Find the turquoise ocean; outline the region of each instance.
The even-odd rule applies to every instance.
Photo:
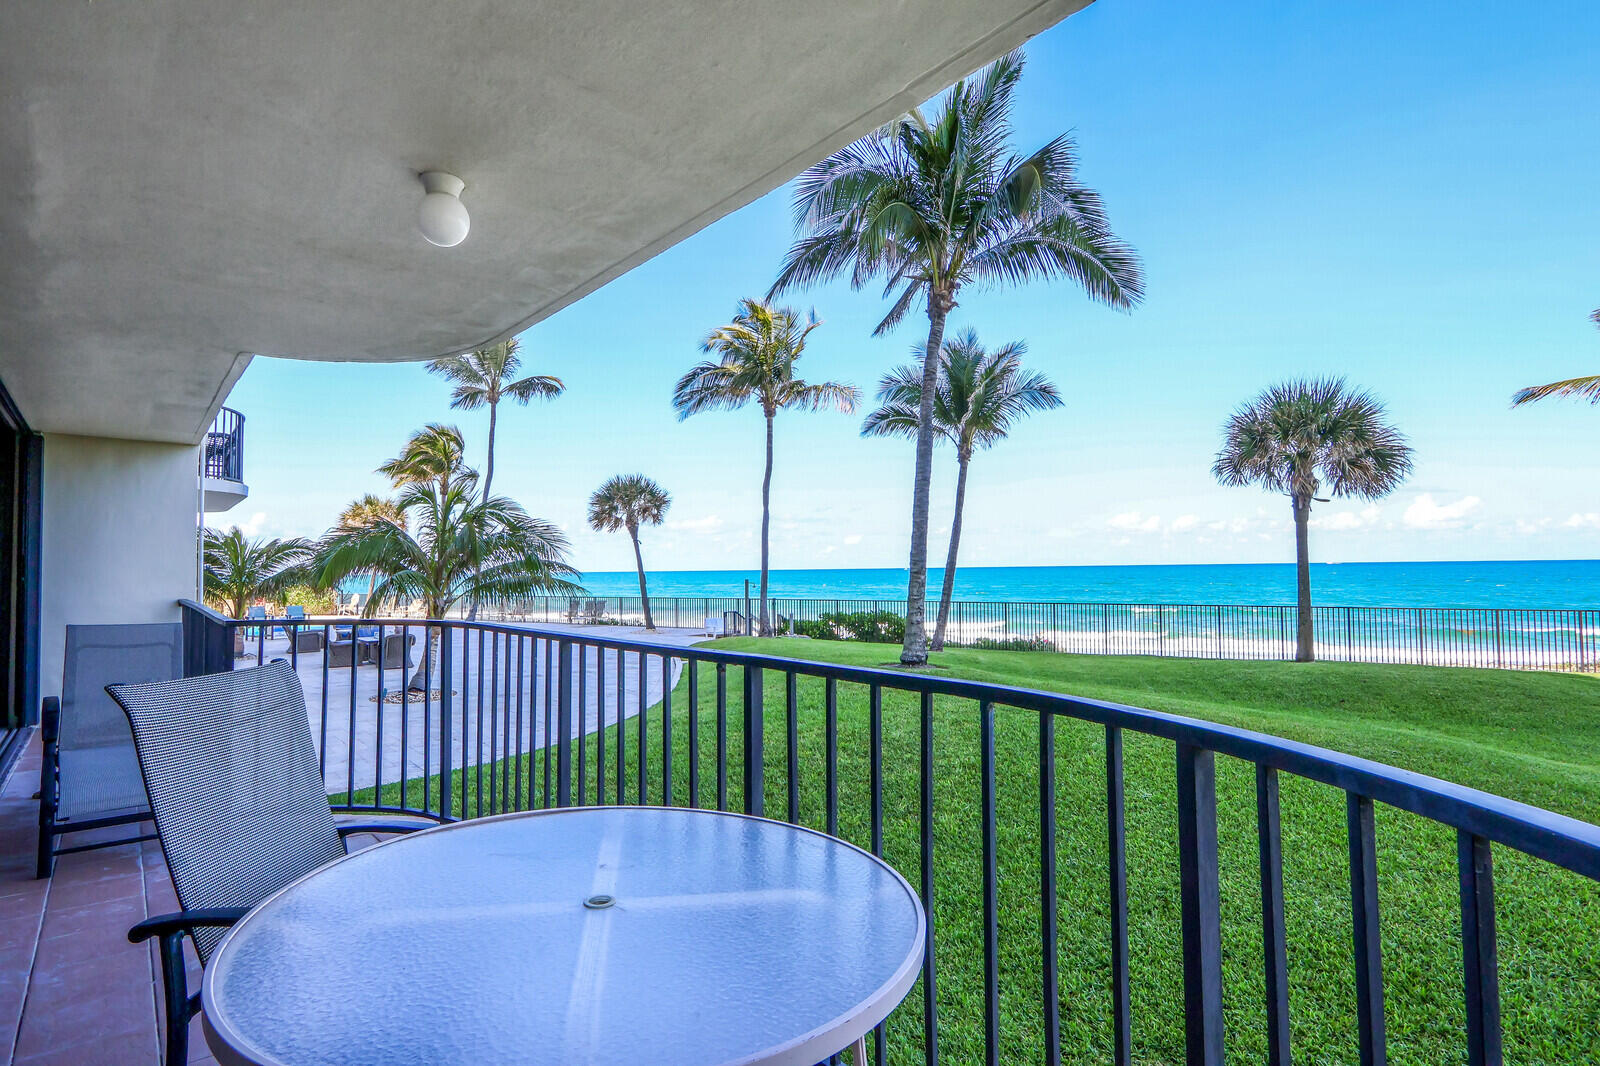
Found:
[[[1320,563],[1312,566],[1313,595],[1320,605],[1345,606],[1553,608],[1562,607],[1600,608],[1600,560]],[[1293,604],[1295,596],[1295,570],[1292,564],[1010,567],[963,567],[957,572],[955,599],[980,601],[1164,604]],[[905,597],[906,571],[899,569],[801,569],[772,571],[771,593],[774,597],[892,599]],[[757,571],[649,571],[651,596],[725,597],[742,595],[746,578],[756,592]],[[585,572],[582,583],[595,596],[638,596],[635,572]],[[943,573],[937,568],[930,573],[930,596],[937,596]]]

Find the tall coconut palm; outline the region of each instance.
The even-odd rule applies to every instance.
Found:
[[[447,490],[435,482],[419,482],[405,487],[395,502],[405,522],[382,518],[367,526],[332,529],[317,546],[317,580],[326,588],[355,573],[377,573],[380,581],[362,610],[366,617],[376,616],[380,607],[420,601],[428,619],[442,618],[458,603],[516,599],[532,595],[567,595],[581,590],[574,581],[578,574],[566,561],[567,538],[553,524],[528,515],[519,505],[504,497],[479,498],[474,474],[459,475]],[[408,683],[413,690],[423,687],[424,669],[439,635],[437,630],[430,633],[429,650]]]
[[[1588,399],[1591,404],[1600,404],[1600,375],[1588,375],[1519,390],[1513,397],[1513,406],[1519,406],[1553,396],[1565,397],[1570,396],[1578,396]],[[1600,308],[1590,314],[1591,320],[1600,328]]]
[[[815,411],[831,408],[850,414],[860,400],[859,389],[839,382],[809,383],[797,377],[795,365],[803,354],[809,334],[820,324],[813,314],[802,318],[794,309],[774,307],[753,299],[744,299],[732,321],[712,331],[702,343],[702,351],[719,358],[695,365],[676,383],[673,402],[681,420],[702,411],[739,408],[753,401],[760,405],[766,424],[760,547],[760,633],[769,633],[768,616],[770,504],[774,451],[774,423],[777,412],[788,409]]]
[[[1298,623],[1295,660],[1307,662],[1315,658],[1309,566],[1308,527],[1312,502],[1341,497],[1378,499],[1393,491],[1412,470],[1412,450],[1400,432],[1386,421],[1384,406],[1368,392],[1349,390],[1342,379],[1296,380],[1273,386],[1237,410],[1224,426],[1224,444],[1216,458],[1212,472],[1222,484],[1232,486],[1254,485],[1290,496],[1296,537]]]
[[[591,496],[588,506],[588,523],[594,530],[605,532],[613,532],[624,529],[629,533],[634,551],[646,631],[655,630],[648,596],[646,576],[639,539],[640,525],[660,526],[671,503],[670,495],[655,482],[641,474],[615,476],[603,483]]]
[[[224,531],[208,528],[203,530],[202,565],[204,598],[232,618],[242,618],[247,608],[257,599],[275,600],[289,587],[306,579],[313,552],[310,542],[299,538],[275,539],[250,539],[236,526]]]
[[[984,449],[1005,438],[1016,421],[1032,413],[1062,406],[1059,391],[1042,372],[1025,370],[1021,360],[1027,349],[1022,341],[1008,343],[990,353],[980,343],[976,331],[969,328],[945,343],[938,364],[938,377],[932,406],[935,433],[955,446],[958,470],[953,517],[938,614],[930,650],[940,651],[944,646],[958,559],[969,465],[975,450]],[[898,367],[883,378],[878,393],[881,406],[866,416],[861,435],[916,437],[920,425],[923,352],[914,347],[915,364]]]
[[[427,425],[409,438],[400,455],[380,466],[376,471],[389,478],[396,488],[428,482],[438,483],[442,495],[447,495],[454,481],[464,473],[471,473],[464,461],[464,440],[458,427],[434,423]]]
[[[512,339],[483,349],[430,361],[428,371],[443,376],[454,385],[451,402],[452,409],[471,410],[487,407],[489,412],[487,455],[482,488],[486,497],[490,494],[493,476],[498,403],[507,399],[525,405],[537,398],[554,398],[563,392],[565,386],[559,378],[548,375],[533,375],[515,379],[520,364],[518,340]]]
[[[404,514],[393,500],[368,493],[346,506],[340,514],[338,524],[342,529],[357,529],[370,527],[381,521],[393,522],[404,528],[405,524]],[[377,574],[374,570],[369,575],[368,601],[376,587]]]
[[[1143,297],[1143,282],[1138,254],[1111,232],[1099,196],[1077,180],[1074,141],[1062,134],[1027,156],[1011,150],[1013,96],[1025,63],[1018,50],[951,88],[931,120],[917,109],[809,168],[797,182],[794,209],[798,239],[790,250],[769,296],[847,275],[856,288],[881,277],[894,302],[876,332],[891,330],[921,301],[928,320],[912,501],[906,632],[900,660],[911,665],[926,661],[925,608],[929,496],[935,431],[932,408],[945,321],[968,285],[1010,286],[1032,281],[1068,279],[1097,301],[1129,309]]]

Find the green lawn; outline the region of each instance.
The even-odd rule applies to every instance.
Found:
[[[1326,746],[1450,779],[1592,821],[1600,821],[1600,681],[1582,676],[1350,664],[1245,663],[952,650],[934,660],[944,673],[1173,711]],[[1495,853],[1502,997],[1508,1063],[1600,1062],[1600,886],[1497,847]],[[1465,1062],[1454,832],[1382,806],[1377,818],[1390,1062],[1420,1065]],[[1354,991],[1343,797],[1337,790],[1284,776],[1281,784],[1294,1055],[1296,1063],[1355,1063]],[[1059,951],[1064,1062],[1106,1062],[1111,1054],[1103,728],[1063,720],[1057,732]],[[940,698],[935,705],[935,864],[941,1054],[951,1064],[980,1061],[983,1041],[978,719],[973,704]],[[1174,766],[1172,744],[1127,734],[1125,748],[1134,1060],[1143,1064],[1183,1060]],[[1011,1062],[1040,1059],[1037,717],[1001,708],[996,718],[1003,1056]],[[1231,1061],[1262,1061],[1264,1032],[1253,769],[1219,757],[1218,780],[1228,1055]],[[917,705],[914,697],[884,693],[885,856],[915,884],[919,878]],[[869,842],[866,694],[852,685],[839,687],[840,832],[863,847]],[[821,828],[824,820],[822,683],[799,679],[800,820]],[[716,647],[877,666],[895,657],[890,646],[743,638]],[[788,807],[783,677],[767,676],[766,806],[780,818]],[[702,669],[699,680],[701,804],[715,804],[715,671]],[[921,986],[890,1021],[892,1062],[921,1062]],[[673,803],[688,802],[687,677],[673,691]],[[728,673],[730,803],[740,805],[739,670]],[[660,708],[655,709],[647,733],[650,802],[662,800]],[[628,801],[636,801],[637,728],[628,722]],[[520,767],[525,795],[542,793],[542,761]],[[608,731],[607,798],[614,796],[615,729]],[[587,793],[595,795],[594,738],[588,748]],[[476,771],[466,774],[469,805],[478,800]]]

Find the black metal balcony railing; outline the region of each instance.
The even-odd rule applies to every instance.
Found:
[[[204,439],[201,451],[201,473],[205,478],[243,482],[244,415],[230,408],[222,407]]]
[[[1110,1062],[1129,1065],[1134,1055],[1129,924],[1130,855],[1143,893],[1177,893],[1181,979],[1181,1056],[1192,1064],[1221,1064],[1224,1044],[1224,966],[1225,914],[1251,913],[1260,925],[1256,987],[1263,999],[1262,1060],[1290,1062],[1289,924],[1320,917],[1286,907],[1280,776],[1297,795],[1317,785],[1343,795],[1351,971],[1313,975],[1319,1010],[1353,977],[1355,1051],[1363,1065],[1386,1062],[1385,993],[1375,809],[1379,804],[1420,818],[1405,837],[1453,835],[1460,907],[1456,1028],[1471,1066],[1503,1061],[1493,849],[1511,849],[1519,885],[1576,873],[1585,892],[1600,880],[1600,827],[1456,784],[1301,743],[1172,714],[1002,685],[500,624],[395,619],[369,622],[367,641],[440,635],[418,693],[382,693],[384,677],[403,689],[403,673],[362,664],[352,648],[344,665],[330,667],[331,624],[274,620],[293,636],[283,647],[307,684],[326,779],[335,807],[469,818],[525,808],[608,803],[680,804],[767,813],[860,841],[906,868],[927,905],[929,942],[920,993],[875,1033],[873,1062],[940,1061],[942,1040],[951,1061],[1062,1060],[1063,1015],[1084,975],[1059,966],[1063,943],[1080,943],[1095,911],[1061,913],[1061,898],[1089,876],[1103,879],[1110,992],[1102,1024]],[[1127,817],[1124,739],[1145,759],[1152,743],[1169,745],[1176,775],[1131,792],[1143,806],[1175,791],[1176,863],[1149,858],[1150,827]],[[1104,739],[1103,868],[1062,870],[1057,847],[1099,785],[1057,775],[1057,763]],[[257,638],[263,623],[226,620],[197,604],[184,605],[190,672],[233,668],[234,631],[245,629],[252,663],[280,653]],[[1219,850],[1236,857],[1239,832],[1254,832],[1259,900],[1224,907]],[[1227,811],[1230,833],[1219,843],[1219,761],[1231,796],[1240,793],[1239,763],[1254,773],[1253,812]],[[996,737],[1008,753],[1023,752],[1026,782],[999,776]],[[822,711],[818,737],[799,732],[801,696]],[[1298,870],[1327,861],[1290,850]],[[1009,812],[1025,811],[1020,822],[998,818],[1002,791]],[[1403,869],[1385,873],[1408,884],[1423,871]],[[1228,989],[1231,1015],[1248,989]],[[961,844],[978,855],[951,865]],[[1540,1013],[1540,1005],[1517,1005],[1519,1017]],[[1038,889],[1017,893],[1018,872]]]

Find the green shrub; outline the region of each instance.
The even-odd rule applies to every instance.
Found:
[[[947,646],[994,651],[1017,651],[1052,652],[1056,649],[1050,640],[1042,637],[1024,638],[980,638],[968,643],[947,642]]]
[[[853,640],[877,643],[900,643],[904,640],[905,622],[903,617],[888,611],[867,612],[830,612],[822,614],[814,621],[794,621],[794,629],[800,635],[822,640]]]

